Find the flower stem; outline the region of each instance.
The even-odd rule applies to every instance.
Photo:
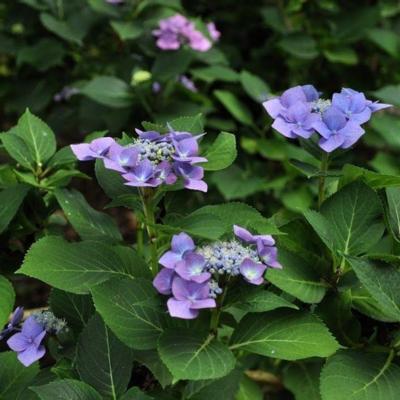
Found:
[[[319,181],[318,198],[318,208],[320,208],[325,198],[325,185],[326,177],[328,169],[329,155],[328,153],[324,153],[321,160],[320,173]]]
[[[228,289],[228,287],[225,287],[225,288],[217,303],[217,307],[212,311],[210,322],[210,330],[217,338],[218,328],[219,322],[222,311],[222,306],[224,302]]]
[[[156,238],[156,232],[154,228],[155,223],[155,219],[154,210],[152,204],[153,192],[150,190],[146,191],[145,189],[139,188],[139,192],[141,197],[143,208],[144,217],[144,221],[146,228],[148,236],[150,251],[151,258],[150,263],[150,269],[154,277],[158,271],[158,256]]]

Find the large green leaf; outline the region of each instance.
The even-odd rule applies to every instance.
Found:
[[[366,259],[352,257],[348,259],[357,276],[372,297],[379,305],[382,309],[383,312],[395,321],[400,321],[400,293],[399,289],[400,285],[400,272],[398,268],[392,265],[370,261]]]
[[[295,400],[322,400],[319,391],[319,378],[321,371],[321,363],[306,363],[300,362],[290,364],[284,371],[284,386],[290,390],[295,396]]]
[[[245,375],[241,378],[239,389],[236,395],[235,400],[263,400],[264,396],[261,387],[255,382],[249,378]]]
[[[189,72],[196,78],[200,79],[209,83],[213,83],[215,81],[235,82],[238,81],[239,77],[238,73],[232,69],[228,67],[221,65],[213,65],[211,66],[193,69]]]
[[[90,320],[82,332],[77,343],[76,367],[80,377],[84,382],[90,385],[94,388],[102,395],[104,399],[111,399],[115,400],[124,393],[127,387],[131,376],[132,364],[133,359],[131,350],[122,343],[118,339],[103,322],[100,316],[96,314]]]
[[[0,233],[1,233],[7,228],[9,224],[16,214],[23,201],[29,190],[29,186],[24,184],[17,184],[9,187],[0,192]]]
[[[35,386],[31,388],[39,397],[42,400],[101,400],[102,398],[99,393],[95,391],[92,387],[83,382],[71,379],[63,379],[54,381],[42,386]]]
[[[375,192],[362,182],[356,181],[344,187],[325,201],[322,206],[320,214],[314,211],[306,212],[305,216],[316,232],[330,249],[342,255],[359,255],[369,250],[372,246],[378,242],[384,232],[384,227],[379,218],[382,212],[379,198]]]
[[[284,291],[307,303],[317,303],[321,301],[330,285],[323,281],[318,273],[314,270],[312,265],[303,258],[288,251],[282,248],[279,248],[278,253],[279,260],[283,267],[281,270],[275,269],[268,269],[266,277],[270,282]]]
[[[252,116],[250,111],[245,104],[240,101],[234,94],[228,91],[224,90],[215,90],[213,93],[217,99],[218,99],[234,118],[245,125],[249,125],[249,126],[253,125]]]
[[[123,259],[112,246],[102,242],[87,241],[76,243],[69,243],[58,237],[50,237],[45,237],[34,243],[26,255],[22,266],[18,272],[41,280],[57,288],[79,294],[87,293],[91,287],[112,277],[121,276],[133,276],[132,266]]]
[[[15,134],[16,130],[16,127],[9,129],[9,132],[2,133],[0,137],[5,149],[11,158],[12,158],[16,161],[22,166],[33,171],[34,167],[34,159],[27,145],[22,138]]]
[[[165,310],[161,308],[157,294],[150,281],[138,278],[133,280],[129,279],[120,280],[116,279],[112,279],[97,286],[92,289],[92,293],[96,309],[101,315],[105,322],[119,339],[133,349],[146,350],[156,348],[157,339],[163,331],[167,316]]]
[[[400,240],[400,188],[387,188],[386,191],[387,201],[388,205],[387,210],[385,210],[387,217],[387,221],[389,225],[390,231],[396,240]]]
[[[400,85],[387,85],[378,90],[374,91],[373,94],[379,99],[386,103],[392,104],[396,106],[400,106]]]
[[[399,396],[400,368],[395,364],[391,363],[387,355],[376,353],[366,353],[349,350],[344,350],[339,352],[328,360],[321,373],[321,392],[322,400],[336,400],[340,399],[353,400],[398,400]]]
[[[271,91],[268,85],[259,77],[243,69],[240,74],[240,81],[246,93],[257,102],[260,103],[266,100]]]
[[[49,303],[51,310],[57,317],[65,319],[69,328],[73,330],[75,333],[79,333],[87,323],[89,319],[94,313],[94,306],[90,295],[79,295],[67,292],[57,289],[53,289],[49,298]]]
[[[158,348],[159,353],[162,360],[171,372],[175,379],[188,379],[193,380],[214,379],[222,377],[228,374],[235,367],[235,359],[233,355],[227,347],[206,332],[203,333],[183,328],[177,329],[170,329],[164,332],[159,339]]]
[[[23,115],[20,118],[14,132],[23,140],[29,149],[31,155],[37,166],[41,167],[45,163],[52,157],[56,150],[56,141],[54,133],[49,126],[40,119],[34,115],[27,109]]]
[[[209,171],[213,171],[220,170],[226,168],[232,164],[236,158],[237,154],[236,145],[236,138],[233,134],[225,132],[221,132],[207,151],[204,156],[206,157],[208,161],[202,165],[205,170]]]
[[[294,360],[312,357],[328,357],[340,347],[324,324],[315,316],[309,313],[290,310],[276,310],[262,314],[249,314],[242,319],[232,335],[230,349],[240,349],[269,357],[290,360]]]
[[[24,400],[19,396],[32,381],[39,371],[38,363],[35,363],[28,367],[25,367],[17,358],[16,353],[9,351],[11,352],[6,352],[0,353],[0,399],[9,400]]]
[[[137,22],[129,21],[128,22],[122,21],[111,21],[110,23],[112,27],[116,32],[120,38],[120,39],[124,41],[128,40],[132,40],[137,38],[142,35],[143,31],[143,27],[139,24]]]
[[[78,29],[71,24],[64,20],[58,19],[52,15],[47,13],[41,13],[40,16],[41,23],[50,31],[62,38],[68,41],[81,45],[84,34],[84,30]]]
[[[15,295],[13,287],[9,280],[8,280],[3,276],[0,275],[0,327],[4,326],[7,321],[10,314],[13,309],[14,304],[15,300]]]
[[[61,189],[56,189],[55,195],[67,218],[81,237],[82,239],[93,240],[106,240],[110,242],[122,241],[121,235],[114,221],[111,217],[92,208],[81,193],[75,190]]]
[[[200,113],[193,116],[185,116],[174,119],[169,122],[169,125],[176,131],[182,131],[189,132],[193,134],[200,134],[204,133],[204,116]]]
[[[179,75],[186,71],[193,58],[193,54],[189,51],[181,49],[182,50],[171,52],[159,52],[154,62],[152,69],[152,74],[155,80],[158,80],[163,82],[174,79]]]
[[[106,106],[114,108],[123,108],[131,106],[134,101],[134,96],[128,84],[118,78],[111,76],[97,76],[80,88],[80,92],[91,99]]]

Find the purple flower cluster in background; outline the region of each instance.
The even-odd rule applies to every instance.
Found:
[[[197,317],[201,308],[216,308],[216,297],[223,291],[219,284],[221,276],[232,277],[241,275],[249,283],[260,286],[264,281],[263,276],[267,268],[282,268],[277,259],[277,252],[274,239],[269,235],[252,235],[247,229],[234,225],[234,233],[237,239],[216,242],[203,246],[197,247],[191,237],[184,232],[173,236],[170,249],[160,258],[159,262],[163,267],[152,283],[159,293],[166,295],[172,295],[167,302],[169,314],[174,317],[186,319],[192,319]]]
[[[108,137],[96,139],[89,143],[71,145],[72,150],[78,159],[82,161],[97,159],[102,159],[106,168],[116,171],[127,181],[125,185],[137,187],[155,187],[165,184],[170,185],[175,183],[179,177],[183,179],[184,188],[206,192],[207,184],[203,181],[204,171],[197,163],[207,162],[206,158],[199,156],[198,140],[202,135],[194,136],[187,132],[174,131],[170,127],[170,132],[164,135],[154,131],[144,132],[136,129],[138,136],[131,144],[124,146],[120,145],[113,139]]]
[[[23,318],[23,307],[17,307],[12,316],[8,325],[0,334],[0,340],[14,333],[7,341],[9,348],[17,353],[17,357],[24,366],[28,366],[40,359],[44,356],[46,351],[43,341],[47,333],[53,334],[57,334],[67,327],[65,321],[54,316],[54,314],[48,311],[37,312],[28,317],[23,323],[20,330],[19,326]]]
[[[160,20],[158,29],[154,30],[153,34],[157,39],[157,46],[163,50],[177,50],[182,46],[186,44],[191,48],[196,51],[204,52],[209,50],[212,46],[212,41],[216,41],[220,36],[220,32],[216,29],[215,24],[209,23],[207,27],[211,40],[206,37],[203,33],[196,29],[195,25],[184,16],[177,13],[176,15]]]
[[[391,106],[387,104],[383,104],[366,99],[365,95],[352,89],[343,88],[340,93],[333,94],[332,99],[324,99],[320,97],[320,93],[311,85],[305,85],[291,88],[287,90],[279,97],[268,100],[263,104],[268,113],[274,120],[272,127],[286,137],[308,139],[316,132],[320,135],[319,146],[328,153],[338,148],[347,149],[357,142],[365,132],[360,125],[366,123],[371,117],[372,113]]]

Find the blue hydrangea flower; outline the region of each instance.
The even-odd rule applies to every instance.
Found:
[[[14,311],[10,319],[10,320],[5,329],[3,329],[0,333],[0,340],[4,339],[7,336],[16,330],[18,326],[22,320],[24,313],[24,308],[22,307],[17,307]]]

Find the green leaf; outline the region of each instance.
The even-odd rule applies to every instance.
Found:
[[[163,82],[174,79],[179,75],[186,71],[193,58],[193,54],[189,51],[182,49],[178,51],[173,51],[159,52],[154,62],[152,69],[152,73],[154,80]]]
[[[360,179],[364,181],[369,186],[374,189],[379,189],[387,187],[400,187],[400,177],[397,175],[393,175],[383,174],[371,171],[370,170],[352,165],[347,164],[342,168],[343,175],[340,181],[341,185],[342,186],[355,180]]]
[[[103,283],[93,288],[92,293],[96,309],[101,315],[105,322],[119,339],[127,345],[132,348],[140,350],[149,350],[155,348],[158,337],[163,331],[167,316],[165,310],[160,307],[158,296],[150,281],[138,278],[133,280],[127,279],[123,280],[113,279]]]
[[[104,399],[116,399],[125,392],[131,377],[132,364],[133,358],[130,349],[120,342],[104,323],[99,315],[95,314],[90,320],[82,332],[77,343],[76,363],[76,367],[80,377],[84,382],[90,385],[98,391]]]
[[[49,299],[50,310],[58,317],[66,320],[68,327],[76,333],[81,332],[83,328],[87,323],[89,319],[94,313],[95,309],[91,297],[88,295],[78,295],[57,289],[52,289]]]
[[[231,349],[240,349],[273,358],[288,360],[295,360],[312,357],[327,357],[331,355],[340,347],[324,324],[315,316],[307,312],[302,312],[290,310],[276,310],[262,314],[250,314],[244,317],[234,331],[231,340]]]
[[[26,109],[25,113],[21,116],[15,129],[15,134],[17,135],[25,142],[36,165],[41,166],[45,163],[52,157],[56,150],[56,141],[54,133],[49,126],[36,116],[30,113],[29,109]]]
[[[0,399],[9,400],[19,399],[21,394],[28,385],[29,386],[39,371],[38,363],[35,363],[26,368],[17,358],[17,354],[10,351],[0,353]]]
[[[359,400],[398,400],[399,390],[400,370],[399,366],[391,362],[387,355],[376,353],[365,353],[358,351],[348,350],[344,350],[339,352],[328,360],[321,373],[321,383],[320,385],[322,400],[336,400],[340,399]]]
[[[363,285],[367,290],[371,296],[379,305],[382,309],[382,311],[395,321],[400,321],[400,293],[398,289],[400,284],[400,272],[398,268],[389,264],[374,262],[364,259],[352,257],[349,257],[348,260],[357,276]]]
[[[5,149],[11,158],[12,158],[16,161],[22,166],[28,169],[33,170],[34,160],[26,143],[20,137],[16,135],[16,126],[7,132],[0,135],[0,137]]]
[[[241,379],[240,383],[239,390],[236,395],[235,400],[263,400],[264,396],[260,386],[245,375]]]
[[[235,359],[233,355],[227,347],[212,336],[207,334],[183,328],[171,329],[164,332],[159,339],[158,348],[159,353],[162,360],[171,372],[175,379],[179,380],[186,379],[193,380],[214,379],[222,377],[228,374],[235,367]],[[176,350],[179,345],[179,351]]]
[[[65,146],[56,152],[52,157],[47,164],[47,167],[54,168],[58,168],[62,167],[69,166],[76,163],[76,157],[73,153],[70,146]]]
[[[38,395],[41,400],[55,400],[53,399],[62,400],[101,400],[102,398],[99,393],[95,391],[92,387],[82,382],[76,380],[70,379],[66,379],[62,380],[58,380],[54,381],[42,386],[35,386],[30,388]]]
[[[24,47],[17,52],[17,65],[20,66],[24,64],[28,64],[40,71],[43,72],[54,66],[62,65],[63,59],[66,54],[65,50],[59,41],[52,39],[45,38],[30,46]]]
[[[40,13],[40,20],[44,27],[53,33],[62,38],[68,41],[81,45],[83,37],[82,31],[79,31],[63,20],[59,20],[50,14],[46,13]]]
[[[400,149],[400,138],[397,133],[400,128],[400,120],[399,116],[385,113],[379,113],[378,115],[374,115],[370,122],[371,127],[373,128],[386,143],[386,144],[391,146],[395,149]]]
[[[158,353],[156,350],[134,350],[134,359],[141,364],[145,365],[152,373],[155,377],[160,385],[164,388],[172,384],[173,378],[171,374],[163,362],[162,362]]]
[[[226,132],[221,132],[210,146],[204,156],[206,157],[208,161],[202,165],[205,171],[214,171],[221,170],[228,167],[233,163],[237,156],[236,143],[236,138],[233,134]]]
[[[59,169],[48,177],[44,179],[42,179],[40,183],[40,187],[48,188],[46,189],[50,190],[55,189],[58,187],[63,187],[69,184],[73,177],[85,179],[91,179],[89,176],[83,173],[78,170],[63,169]]]
[[[211,180],[217,187],[226,200],[243,199],[256,193],[265,191],[268,183],[264,177],[258,177],[248,172],[241,169],[237,165],[233,164],[228,168],[222,171],[218,171],[212,175]]]
[[[243,88],[248,95],[254,100],[259,103],[263,102],[263,101],[267,100],[268,96],[271,92],[269,86],[259,77],[243,69],[240,74],[240,81]]]
[[[139,24],[136,22],[131,21],[127,22],[123,21],[111,21],[110,23],[112,27],[116,32],[119,36],[122,41],[131,40],[135,39],[141,36],[143,32],[143,27]]]
[[[8,320],[9,316],[12,312],[15,300],[15,295],[13,287],[9,280],[8,280],[3,276],[0,275],[0,294],[1,292],[0,301],[0,327],[4,326]]]
[[[172,128],[177,131],[184,131],[189,132],[193,134],[200,134],[204,132],[204,117],[202,114],[198,114],[194,116],[187,116],[178,118],[170,121],[169,123]]]
[[[316,232],[330,249],[342,255],[358,255],[367,251],[378,242],[383,233],[384,227],[380,221],[381,211],[381,204],[378,196],[372,189],[363,183],[356,181],[344,187],[326,200],[322,205],[320,214],[315,212],[306,212],[305,216]]]
[[[62,208],[67,218],[82,239],[91,240],[106,240],[110,242],[122,242],[122,237],[114,221],[109,215],[99,212],[91,207],[81,193],[75,190],[61,189],[56,189],[55,195],[59,204]]]
[[[308,262],[303,258],[282,248],[279,248],[278,253],[278,258],[284,269],[267,269],[266,279],[279,288],[306,303],[319,303],[324,296],[329,286],[326,282],[322,281],[320,275],[313,269],[313,265]]]
[[[101,14],[113,17],[119,17],[120,15],[119,8],[114,5],[110,3],[108,3],[103,0],[89,0],[87,1],[90,7],[95,11]]]
[[[229,399],[233,399],[238,390],[240,380],[243,375],[242,371],[238,368],[234,368],[228,375],[218,379],[213,379],[190,381],[186,386],[183,392],[184,398],[190,400],[210,400]]]
[[[333,63],[338,63],[348,65],[356,65],[358,62],[358,57],[356,52],[350,47],[338,47],[340,48],[328,49],[324,49],[323,53],[327,60]]]
[[[241,289],[235,290],[232,295],[228,290],[228,297],[225,302],[227,307],[234,307],[249,312],[264,312],[273,310],[279,308],[287,308],[298,309],[298,307],[281,297],[269,291],[262,289],[250,289],[246,286]]]
[[[281,39],[279,43],[279,47],[288,53],[298,58],[305,59],[312,59],[316,57],[318,53],[315,40],[311,37],[307,35],[300,33],[293,33]]]
[[[95,170],[96,178],[99,184],[109,198],[113,199],[121,195],[126,195],[137,194],[137,190],[136,190],[131,187],[124,185],[125,181],[118,172],[105,168],[102,160],[96,160],[95,166]]]
[[[314,177],[319,175],[320,172],[318,168],[313,165],[312,164],[293,159],[290,159],[290,164],[308,178]]]
[[[290,364],[284,371],[284,377],[283,382],[285,387],[289,389],[295,396],[295,400],[322,400],[319,391],[319,378],[321,371],[321,364],[317,363],[306,363],[300,362]]]
[[[388,29],[374,28],[367,31],[367,37],[374,43],[379,47],[384,50],[393,57],[399,57],[399,45],[400,43],[398,35],[393,31]]]
[[[228,91],[224,90],[215,90],[213,93],[218,100],[219,100],[232,116],[240,122],[245,125],[252,126],[253,124],[253,119],[252,115],[250,111],[245,104],[240,101],[234,94]]]
[[[143,392],[137,387],[133,387],[129,389],[119,400],[155,400],[155,398],[146,394]]]
[[[134,96],[128,84],[118,78],[111,76],[97,76],[80,88],[80,93],[88,97],[94,101],[106,106],[114,108],[126,108],[131,106],[134,102]]]
[[[239,74],[231,68],[221,65],[213,65],[207,67],[192,69],[190,71],[193,77],[204,81],[210,83],[217,81],[233,82],[237,82],[239,79]]]
[[[386,86],[371,93],[385,103],[391,104],[398,107],[400,106],[400,85],[388,85]]]
[[[112,277],[123,276],[131,277],[133,274],[131,265],[119,255],[113,247],[105,243],[101,242],[87,241],[75,243],[69,243],[58,237],[47,236],[41,239],[33,244],[27,253],[21,268],[18,272],[41,280],[57,288],[78,294],[86,294],[92,286],[102,282]]]
[[[15,215],[16,215],[30,188],[24,184],[19,184],[9,187],[0,192],[0,233],[4,232]]]
[[[387,221],[389,225],[390,231],[393,235],[396,240],[400,240],[400,188],[386,188],[387,203],[388,201],[387,208],[387,212],[385,209],[385,213],[387,217]]]

